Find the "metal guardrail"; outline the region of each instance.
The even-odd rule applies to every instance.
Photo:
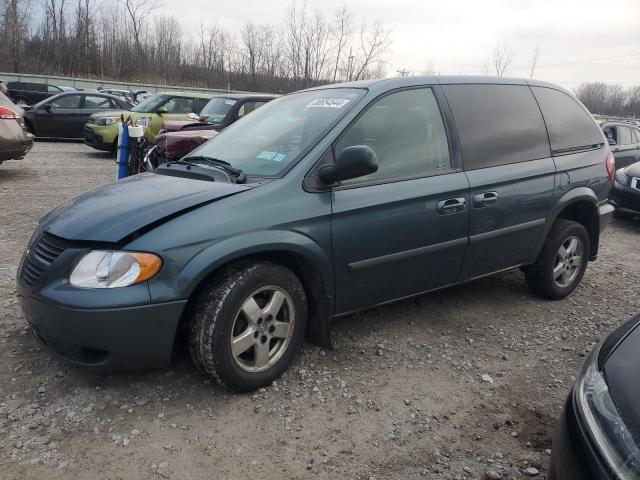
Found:
[[[66,86],[84,90],[88,89],[107,88],[119,89],[132,91],[141,90],[145,90],[153,93],[166,91],[175,92],[218,93],[248,93],[244,91],[220,89],[212,89],[166,85],[150,84],[146,84],[131,82],[122,82],[94,79],[77,78],[51,75],[41,75],[17,73],[0,72],[0,81],[23,81],[39,83],[45,83],[58,86]]]

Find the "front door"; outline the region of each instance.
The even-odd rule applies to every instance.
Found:
[[[351,145],[368,145],[376,152],[379,167],[377,172],[368,176],[344,182],[332,192],[332,233],[336,290],[336,313],[343,313],[368,307],[451,284],[457,280],[467,246],[468,214],[468,182],[464,173],[454,168],[451,161],[448,137],[433,89],[424,87],[398,91],[385,95],[376,101],[348,127],[334,146],[335,155]]]
[[[79,138],[83,135],[78,135],[75,131],[76,120],[81,114],[81,95],[77,94],[72,94],[55,97],[46,104],[49,108],[40,107],[36,112],[36,126],[37,132],[40,136],[64,138]]]

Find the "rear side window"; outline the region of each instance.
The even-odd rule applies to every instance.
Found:
[[[619,140],[618,144],[623,145],[629,145],[633,143],[634,143],[632,139],[632,133],[630,128],[625,126],[619,126],[618,129],[618,136]]]
[[[448,101],[452,110],[459,135],[463,157],[464,169],[471,170],[521,162],[549,157],[550,153],[548,136],[540,110],[528,86],[514,85],[470,85],[447,85],[443,86]]]
[[[380,181],[389,179],[424,176],[450,170],[450,162],[447,135],[437,102],[431,89],[423,88],[401,91],[387,95],[378,100],[346,130],[335,146],[336,154],[352,145],[367,145],[375,151],[378,161],[378,171],[370,175],[343,182],[343,184],[360,183],[364,181]]]
[[[547,125],[552,151],[558,153],[603,145],[602,133],[589,113],[574,98],[563,92],[551,88],[539,87],[533,87],[532,89],[541,108]]]

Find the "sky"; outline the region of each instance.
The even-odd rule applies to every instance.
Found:
[[[345,4],[358,17],[369,21],[382,20],[391,31],[392,44],[386,58],[386,71],[390,77],[403,70],[416,74],[432,69],[439,74],[480,74],[491,50],[501,43],[513,52],[513,62],[506,72],[507,76],[528,77],[533,53],[537,47],[539,52],[534,78],[549,81],[571,89],[586,81],[596,81],[619,84],[625,87],[640,84],[640,0],[396,0],[383,2],[378,0],[306,0],[309,11],[320,10],[328,17]],[[173,16],[183,24],[197,30],[201,22],[206,24],[215,23],[235,33],[244,22],[283,24],[287,0],[165,0],[160,11]]]

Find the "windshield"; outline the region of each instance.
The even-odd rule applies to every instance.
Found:
[[[169,96],[160,94],[156,94],[147,98],[131,109],[132,112],[147,113],[153,113],[159,108],[168,100]]]
[[[208,115],[208,121],[212,123],[222,123],[229,112],[238,101],[234,99],[221,97],[215,97],[208,102],[200,113],[201,116]]]
[[[217,136],[188,155],[215,158],[226,162],[252,176],[277,176],[298,159],[299,155],[315,143],[330,127],[347,113],[365,94],[365,90],[349,88],[337,88],[302,92],[293,94],[274,100],[233,124]]]

